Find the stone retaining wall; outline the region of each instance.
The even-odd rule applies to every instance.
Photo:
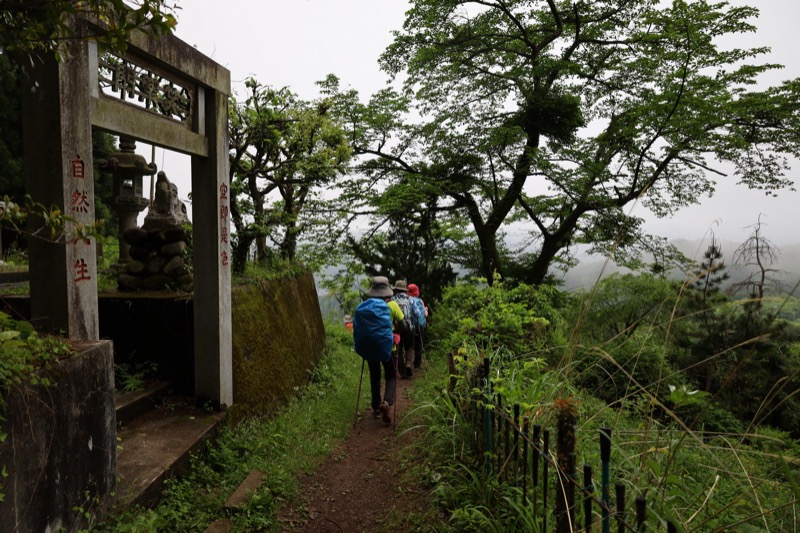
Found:
[[[240,416],[249,413],[267,414],[283,404],[308,382],[310,372],[319,360],[325,346],[325,333],[313,276],[310,272],[292,279],[260,280],[250,285],[235,286],[232,291],[233,335],[233,364],[234,416]]]

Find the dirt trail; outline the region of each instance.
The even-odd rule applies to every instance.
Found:
[[[375,532],[391,526],[392,531],[409,531],[415,515],[428,507],[426,492],[419,489],[407,470],[401,471],[401,454],[415,436],[410,432],[402,434],[399,426],[395,429],[394,424],[387,426],[379,419],[374,419],[369,403],[368,379],[365,373],[358,418],[346,441],[328,457],[313,474],[301,477],[301,490],[297,499],[285,505],[277,516],[283,532]],[[411,405],[405,391],[412,385],[413,380],[401,379],[398,383],[396,421],[401,421]]]

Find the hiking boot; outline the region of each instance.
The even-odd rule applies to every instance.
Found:
[[[413,376],[413,372],[411,366],[406,366],[405,371],[405,373],[406,377],[410,378]]]
[[[388,403],[385,401],[380,405],[379,412],[381,417],[385,425],[391,424],[391,418],[389,413],[390,407]]]
[[[381,411],[379,408],[375,408],[374,410],[373,408],[373,417],[376,418],[381,418],[382,414],[381,415]]]

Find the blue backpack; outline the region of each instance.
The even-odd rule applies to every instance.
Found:
[[[394,341],[390,311],[386,302],[377,298],[369,298],[357,306],[353,319],[354,349],[364,359],[368,361],[387,361],[391,360]]]
[[[411,300],[412,305],[415,309],[415,314],[414,316],[417,321],[415,325],[417,331],[426,328],[426,321],[424,305],[423,301],[420,298],[412,296],[408,298]]]

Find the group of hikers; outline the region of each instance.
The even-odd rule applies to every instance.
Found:
[[[427,325],[428,310],[420,296],[419,286],[412,284],[407,284],[405,280],[397,280],[392,287],[387,277],[373,277],[371,287],[366,294],[367,298],[358,306],[353,317],[353,330],[355,350],[364,360],[369,370],[372,412],[375,418],[381,418],[386,425],[391,424],[390,408],[394,405],[398,373],[403,378],[411,378],[415,370],[419,370],[421,366],[423,346],[423,333]],[[385,391],[381,400],[381,368],[385,377]]]

